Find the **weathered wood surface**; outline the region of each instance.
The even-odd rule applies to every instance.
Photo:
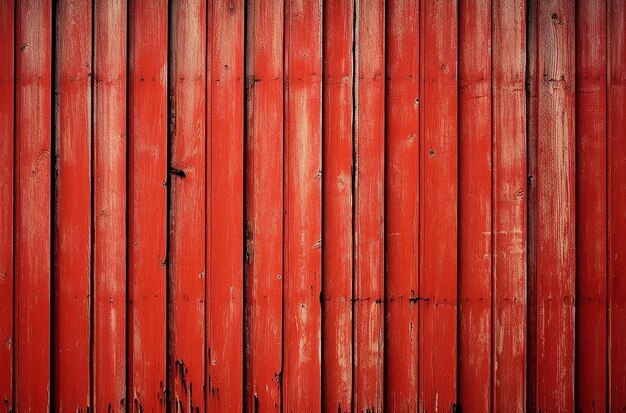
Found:
[[[626,409],[626,212],[626,143],[624,122],[626,57],[626,8],[623,0],[455,0],[281,0],[151,0],[45,1],[0,1],[0,410],[7,411],[422,411],[621,411]]]

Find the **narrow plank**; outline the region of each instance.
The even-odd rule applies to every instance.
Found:
[[[128,106],[129,128],[128,215],[128,275],[129,279],[128,396],[129,409],[136,411],[164,411],[166,407],[166,278],[167,258],[166,254],[167,226],[167,73],[168,7],[167,0],[132,0],[129,9],[129,47]]]
[[[204,391],[205,365],[204,355],[205,311],[205,138],[206,109],[205,104],[206,82],[206,4],[204,0],[174,1],[170,9],[170,126],[170,167],[169,253],[168,354],[168,375],[169,403],[171,411],[204,411]]]
[[[423,232],[420,279],[421,317],[420,334],[419,385],[420,411],[431,411],[454,408],[456,404],[457,348],[457,186],[457,102],[457,1],[435,3],[422,1],[422,32],[422,58],[421,123],[422,169],[421,175],[422,196],[420,226]]]
[[[210,141],[211,149],[210,172],[210,210],[209,215],[211,220],[208,245],[209,253],[207,297],[209,302],[207,330],[208,349],[207,374],[207,401],[209,409],[218,410],[238,411],[242,409],[243,395],[243,196],[244,52],[244,0],[214,0],[211,5],[211,14],[209,22],[212,32],[208,40],[211,44],[211,128]]]
[[[576,410],[582,412],[607,411],[607,237],[607,111],[607,69],[606,50],[607,20],[606,1],[577,2],[576,51],[576,235],[577,242],[576,267],[577,274],[576,285],[577,296],[576,319],[576,401]]]
[[[51,72],[51,39],[52,7],[49,0],[25,0],[16,3],[15,104],[15,214],[14,257],[15,261],[14,336],[15,345],[14,362],[14,402],[13,407],[15,411],[42,411],[50,409],[50,345],[51,229],[51,110],[52,97]]]
[[[420,42],[419,0],[392,0],[387,2],[386,19],[386,87],[385,116],[386,122],[385,177],[385,260],[386,264],[385,303],[385,409],[393,411],[417,411],[418,401],[418,307],[419,235],[419,156]]]
[[[55,124],[55,168],[56,172],[54,202],[54,276],[53,280],[54,302],[53,310],[54,336],[53,378],[54,382],[53,409],[60,411],[87,411],[90,407],[90,312],[91,276],[91,108],[92,6],[91,2],[80,2],[60,1],[56,8],[56,20],[57,34],[55,39],[56,55],[55,97],[56,101]]]
[[[255,0],[247,0],[247,54],[246,58],[247,100],[246,169],[246,218],[246,280],[245,295],[246,337],[245,341],[246,373],[245,401],[247,410],[268,411],[280,411],[281,405],[282,340],[283,240],[283,36],[284,6],[282,1],[267,2]]]
[[[322,1],[288,0],[285,6],[285,73],[287,80],[285,94],[285,151],[284,260],[285,275],[284,288],[283,411],[316,411],[321,409],[321,255],[322,241],[321,226],[322,204],[321,193],[322,175],[321,87],[322,79]]]
[[[0,400],[7,411],[11,411],[13,404],[13,297],[14,275],[13,269],[14,235],[14,137],[14,114],[15,70],[14,66],[15,26],[15,2],[0,2],[0,42],[3,46],[0,52],[0,191],[3,195],[0,201],[0,302],[4,303],[0,309],[0,363],[3,367],[0,372]]]
[[[108,411],[113,412],[126,410],[126,337],[127,293],[126,289],[127,231],[126,213],[127,209],[127,131],[126,127],[127,67],[127,0],[107,0],[94,2],[94,37],[93,144],[93,229],[93,283],[92,406],[95,411]]]
[[[323,410],[328,411],[352,412],[352,347],[353,339],[352,335],[353,215],[352,193],[353,189],[353,82],[354,0],[324,2],[323,54],[324,58],[323,115],[323,215],[324,219],[323,244],[323,325],[322,384]]]
[[[525,0],[495,1],[493,5],[493,92],[493,243],[493,312],[492,339],[493,345],[492,408],[497,411],[509,411],[524,412],[526,400],[526,271],[526,182],[527,178],[526,139],[526,96],[525,83],[526,5]]]
[[[464,1],[460,2],[459,29],[459,235],[459,319],[458,346],[459,402],[463,410],[490,412],[492,389],[492,337],[491,332],[492,310],[492,163],[492,1]]]
[[[609,5],[608,50],[608,112],[609,190],[608,194],[609,224],[609,316],[609,409],[613,412],[626,410],[626,337],[624,322],[626,318],[626,168],[626,121],[624,117],[624,103],[626,99],[626,3],[622,0],[612,0]]]
[[[355,27],[355,56],[356,62],[354,151],[355,155],[354,210],[354,385],[354,409],[361,411],[382,411],[384,399],[384,288],[384,205],[385,103],[385,3],[381,0],[362,0],[355,3],[356,22]]]
[[[537,388],[537,293],[537,173],[538,91],[538,52],[537,48],[538,34],[538,7],[537,0],[527,0],[527,34],[526,49],[527,53],[526,60],[527,68],[526,72],[527,94],[527,188],[528,195],[527,200],[527,364],[527,374],[526,387],[527,391],[526,412],[536,412]]]
[[[537,403],[536,409],[543,411],[574,411],[574,346],[575,242],[575,161],[574,31],[574,1],[547,0],[539,2],[538,19],[538,53],[537,60],[540,79],[538,77],[537,188]]]

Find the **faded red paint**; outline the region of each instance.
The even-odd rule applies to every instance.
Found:
[[[127,271],[128,299],[128,362],[127,407],[133,411],[166,411],[166,373],[167,257],[167,185],[168,181],[167,112],[167,66],[168,23],[167,0],[130,0],[129,4],[128,85],[128,197],[128,267]]]
[[[93,271],[92,370],[92,406],[95,411],[102,411],[110,408],[114,411],[124,411],[126,404],[126,387],[127,345],[126,340],[127,318],[127,293],[126,289],[127,261],[127,121],[126,101],[127,95],[127,1],[110,0],[94,2],[94,10],[93,115]]]
[[[5,411],[282,411],[451,411],[620,411],[626,408],[625,193],[626,148],[624,119],[626,48],[624,0],[561,1],[553,0],[478,1],[376,0],[307,1],[213,0],[104,0],[91,3],[17,0],[0,3],[0,403]]]
[[[257,407],[259,411],[279,411],[282,404],[281,384],[282,360],[283,260],[282,246],[283,234],[283,209],[284,185],[283,150],[284,146],[283,131],[283,95],[284,5],[282,1],[267,2],[260,0],[247,0],[247,38],[248,44],[246,68],[247,106],[246,157],[245,256],[246,267],[245,333],[246,368],[245,407],[249,409]]]
[[[53,410],[63,411],[80,409],[85,410],[90,406],[90,391],[89,380],[76,380],[75,377],[90,377],[90,343],[91,239],[91,175],[92,121],[91,117],[92,25],[93,20],[91,4],[83,3],[59,2],[56,15],[58,28],[56,42],[57,63],[55,85],[56,98],[55,127],[56,138],[55,159],[56,180],[54,202],[54,241],[53,328],[54,355],[53,376],[55,383],[53,401]],[[76,38],[85,39],[77,43]]]
[[[286,0],[285,7],[284,73],[285,77],[284,108],[284,233],[283,246],[284,268],[283,351],[282,398],[284,411],[318,411],[321,406],[321,306],[320,299],[322,280],[321,261],[322,239],[322,139],[321,131],[322,74],[322,0]]]
[[[325,27],[324,34],[323,133],[323,215],[324,219],[323,244],[323,295],[322,300],[323,323],[322,330],[323,348],[332,348],[336,350],[323,353],[322,388],[324,411],[352,412],[353,305],[352,301],[353,247],[353,122],[354,110],[353,105],[354,75],[353,34],[354,3],[350,0],[324,2],[324,15]]]

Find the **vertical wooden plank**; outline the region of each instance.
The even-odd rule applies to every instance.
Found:
[[[420,75],[419,54],[420,39],[419,0],[392,0],[387,2],[386,19],[386,87],[385,116],[386,126],[385,191],[386,195],[385,210],[385,249],[386,274],[385,295],[386,299],[385,322],[385,408],[394,411],[417,411],[418,401],[418,377],[417,373],[418,357],[418,290],[419,250],[419,134]]]
[[[246,374],[245,401],[247,410],[270,411],[280,411],[281,402],[282,341],[283,255],[282,251],[283,233],[283,40],[284,6],[282,1],[267,2],[255,0],[247,0],[247,48],[246,77],[247,81],[246,190],[246,347]]]
[[[129,263],[129,354],[128,401],[134,411],[165,411],[166,363],[166,272],[167,262],[166,249],[167,227],[167,58],[168,30],[168,0],[132,0],[129,9],[129,108],[129,197],[128,201]]]
[[[421,411],[434,411],[454,408],[456,400],[457,351],[457,132],[457,1],[437,2],[423,1],[421,7],[422,53],[421,128],[421,192],[421,227],[423,232],[421,245],[420,298],[421,308],[419,376],[420,385],[419,394]]]
[[[459,319],[458,345],[459,402],[463,409],[469,411],[490,411],[491,403],[492,364],[492,339],[491,332],[492,310],[492,111],[492,1],[460,1],[459,27],[459,226]]]
[[[15,130],[16,134],[15,145],[15,224],[14,253],[15,265],[14,338],[15,342],[14,365],[14,411],[29,410],[41,411],[50,409],[50,344],[51,230],[51,117],[52,90],[51,85],[51,35],[52,7],[49,1],[24,1],[17,2],[16,13],[16,41]]]
[[[286,3],[285,18],[285,73],[287,80],[285,95],[285,156],[284,257],[285,279],[284,290],[283,411],[315,411],[321,409],[321,253],[322,243],[321,224],[322,202],[321,198],[322,164],[321,118],[322,46],[322,1],[290,0]]]
[[[353,82],[354,0],[324,2],[323,54],[324,58],[323,115],[323,214],[324,220],[323,241],[323,329],[322,394],[324,411],[352,412],[352,336],[353,214]]]
[[[577,295],[576,320],[576,409],[582,412],[607,411],[607,357],[607,164],[607,133],[606,52],[607,18],[606,1],[577,1],[576,48],[576,233],[577,240],[576,269],[577,273],[576,286]]]
[[[355,5],[356,20],[355,27],[355,54],[356,64],[354,153],[355,157],[354,210],[354,406],[356,410],[382,411],[384,398],[384,239],[384,208],[385,98],[385,4],[383,0],[358,0]]]
[[[93,209],[94,213],[93,256],[93,294],[92,403],[94,411],[126,411],[126,309],[127,215],[127,131],[126,126],[127,66],[127,0],[101,0],[94,2],[94,66],[93,117]]]
[[[205,140],[206,109],[205,105],[206,81],[206,4],[204,0],[174,1],[171,6],[170,49],[170,163],[169,260],[168,347],[168,382],[170,410],[175,411],[204,411],[204,389],[205,367],[204,353],[205,313]]]
[[[0,7],[0,44],[4,45],[0,53],[0,193],[4,194],[0,202],[0,302],[5,303],[0,310],[0,363],[3,367],[0,371],[0,400],[7,412],[12,410],[13,401],[13,288],[14,216],[14,103],[14,81],[15,6],[14,2],[1,2]]]
[[[15,80],[14,76],[15,16],[15,5],[13,1],[0,2],[0,42],[3,46],[0,52],[0,191],[3,195],[0,200],[0,300],[3,304],[0,310],[0,366],[4,366],[0,370],[0,401],[7,411],[12,411],[13,402],[13,290],[14,212],[14,102]]]
[[[622,0],[612,0],[609,5],[608,50],[608,110],[609,190],[608,194],[609,222],[609,333],[609,409],[613,412],[625,411],[626,406],[626,331],[624,327],[626,318],[626,144],[626,121],[624,117],[624,103],[626,99],[626,3]]]
[[[210,263],[207,267],[209,278],[207,290],[209,303],[208,348],[208,362],[207,401],[209,409],[217,409],[234,411],[241,410],[243,399],[243,176],[244,70],[244,2],[240,0],[214,0],[211,6],[211,18],[212,34],[210,38],[212,54],[211,63],[211,148],[210,177],[211,183],[210,210]]]
[[[56,19],[57,35],[55,41],[56,55],[55,100],[56,104],[55,121],[55,168],[54,271],[53,288],[55,297],[53,310],[54,326],[54,369],[54,410],[85,411],[90,408],[90,326],[91,248],[91,106],[92,4],[88,2],[79,3],[61,0],[56,7]]]
[[[538,68],[541,78],[538,91],[537,204],[537,409],[543,411],[574,411],[574,322],[575,266],[575,134],[574,126],[575,114],[574,77],[574,5],[572,1],[544,0],[539,2],[538,19]]]
[[[537,388],[537,377],[536,373],[537,363],[537,274],[537,157],[538,107],[538,64],[537,60],[538,24],[538,0],[527,0],[527,39],[526,43],[527,59],[526,83],[528,88],[526,101],[527,107],[527,189],[528,194],[527,203],[527,364],[527,374],[526,387],[527,391],[526,412],[536,412]]]
[[[506,410],[524,413],[526,400],[525,386],[526,378],[526,232],[526,116],[525,65],[526,23],[525,0],[495,1],[493,5],[493,161],[493,318],[492,332],[493,349],[492,408],[497,411]]]

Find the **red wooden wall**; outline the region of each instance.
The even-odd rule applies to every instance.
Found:
[[[626,407],[626,1],[622,0],[115,0],[0,0],[0,411],[266,411],[623,412]]]

